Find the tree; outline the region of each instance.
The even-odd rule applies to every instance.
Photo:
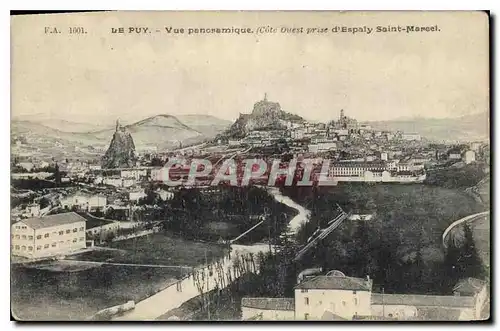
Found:
[[[114,232],[111,232],[107,234],[105,238],[105,240],[108,244],[111,243],[116,236]]]
[[[458,260],[458,264],[459,272],[462,278],[472,277],[479,278],[484,278],[484,269],[480,258],[477,252],[475,245],[472,231],[469,225],[465,223],[463,228],[464,234],[464,243],[461,248],[460,255]]]
[[[39,205],[40,203],[40,208],[43,209],[50,205],[50,202],[46,197],[42,197],[40,200]]]
[[[448,242],[447,249],[444,262],[446,273],[449,280],[448,288],[450,288],[460,279],[460,275],[458,267],[458,263],[460,256],[461,252],[460,248],[456,246],[451,234],[448,238]]]

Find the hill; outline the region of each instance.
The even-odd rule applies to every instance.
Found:
[[[279,103],[275,102],[271,102],[267,100],[267,96],[263,99],[255,103],[252,112],[249,114],[240,114],[239,117],[224,134],[229,137],[239,138],[244,136],[249,132],[253,130],[270,129],[281,129],[285,127],[287,121],[298,122],[304,121],[304,119],[300,116],[283,111]]]
[[[112,139],[108,149],[102,159],[102,167],[108,169],[124,167],[133,167],[136,160],[135,151],[135,145],[133,139],[131,135],[126,129],[122,127],[117,123],[115,132]]]
[[[171,115],[162,114],[160,115],[153,116],[129,125],[123,127],[132,135],[136,147],[140,148],[142,146],[155,146],[160,149],[177,147],[181,141],[183,144],[185,140],[191,140],[196,138],[201,141],[205,138],[201,132],[191,128],[180,121],[176,117]],[[110,138],[114,133],[114,128],[91,133],[101,140],[111,139]]]
[[[455,118],[438,119],[424,118],[417,118],[386,121],[380,121],[368,122],[373,127],[381,130],[411,132],[417,132],[423,137],[429,140],[436,141],[454,142],[459,141],[464,141],[489,140],[489,113],[483,112]]]

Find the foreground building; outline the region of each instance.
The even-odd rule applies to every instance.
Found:
[[[65,213],[40,217],[25,219],[11,225],[11,250],[13,255],[31,258],[49,257],[66,254],[86,247],[85,235],[86,219],[73,212]]]
[[[481,318],[481,311],[487,301],[487,287],[485,282],[477,279],[465,279],[458,283],[454,290],[454,295],[450,296],[399,294],[381,294],[372,292],[373,280],[346,276],[338,271],[333,271],[324,275],[308,276],[298,279],[299,283],[295,288],[294,298],[242,298],[242,320],[249,320],[414,320],[477,320]]]

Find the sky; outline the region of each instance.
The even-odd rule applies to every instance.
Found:
[[[112,123],[117,117],[127,123],[159,114],[206,114],[233,121],[241,113],[250,113],[253,106],[267,92],[268,100],[279,102],[284,110],[318,122],[337,118],[342,108],[348,115],[362,121],[418,117],[446,118],[489,111],[488,17],[484,13],[458,12],[342,12],[229,12],[217,13],[116,12],[110,13],[39,15],[13,17],[11,23],[11,100],[13,117],[36,118],[55,118],[80,122]],[[331,28],[337,26],[374,28],[389,25],[439,26],[440,32],[402,33],[356,33],[296,34],[170,35],[165,32],[146,34],[112,34],[110,28],[147,27],[164,31],[165,27],[181,28],[196,27],[275,27]],[[88,32],[84,35],[69,35],[66,30],[71,26],[81,26]],[[45,27],[61,29],[61,34],[45,34]]]

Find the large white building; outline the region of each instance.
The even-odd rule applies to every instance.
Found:
[[[315,276],[305,280],[295,287],[295,320],[321,320],[326,311],[332,313],[342,318],[350,320],[355,316],[360,315],[371,315],[371,300],[372,280],[368,279],[340,276]]]
[[[384,162],[341,162],[333,164],[331,167],[329,175],[332,177],[346,177],[357,176],[361,177],[364,176],[366,171],[377,171],[381,172],[387,170],[387,164]]]
[[[21,256],[29,258],[34,258],[47,257],[66,254],[86,247],[85,235],[86,219],[73,212],[70,212],[37,218],[30,218],[19,221],[11,225],[11,250],[13,255]]]

